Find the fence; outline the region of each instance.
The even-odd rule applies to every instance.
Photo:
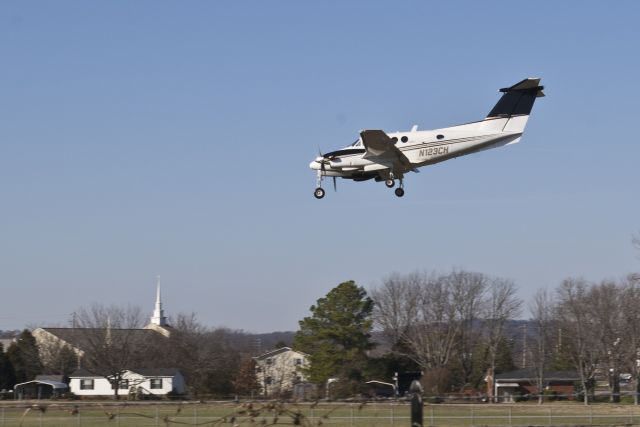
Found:
[[[371,403],[301,404],[270,402],[236,404],[232,402],[167,404],[62,403],[19,405],[7,402],[0,407],[0,427],[81,427],[120,426],[124,427],[207,426],[299,425],[303,426],[360,427],[405,427],[410,425],[409,403]],[[508,426],[612,425],[640,424],[640,408],[633,406],[616,406],[605,404],[586,407],[577,403],[554,403],[539,406],[534,404],[430,404],[424,406],[424,424],[437,427]]]

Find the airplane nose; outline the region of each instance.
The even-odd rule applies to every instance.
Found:
[[[320,165],[319,164],[317,160],[317,159],[313,161],[309,164],[310,169],[314,170],[318,170]]]

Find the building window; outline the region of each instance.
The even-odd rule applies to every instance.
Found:
[[[94,388],[94,380],[92,379],[81,379],[80,382],[80,389],[83,390],[93,390]]]
[[[119,389],[124,389],[128,390],[129,388],[129,380],[127,379],[122,379],[119,381],[118,388]],[[112,381],[111,385],[111,389],[115,389],[115,385]]]
[[[151,379],[150,382],[150,389],[162,389],[162,379]]]

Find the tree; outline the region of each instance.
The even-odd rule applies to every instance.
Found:
[[[594,322],[590,315],[588,292],[589,286],[585,280],[569,278],[563,281],[557,291],[559,301],[557,311],[559,326],[563,332],[563,339],[573,363],[580,377],[580,384],[583,395],[583,401],[585,405],[589,405],[589,397],[593,382],[596,368],[599,361],[596,339],[596,334],[594,330]]]
[[[260,389],[260,385],[257,380],[256,373],[256,364],[254,359],[246,356],[240,363],[237,373],[233,381],[234,390],[236,395],[253,396],[253,392]]]
[[[16,383],[15,372],[14,368],[6,354],[5,354],[3,345],[4,344],[0,343],[0,390],[11,390]]]
[[[510,281],[502,279],[492,279],[489,284],[488,299],[484,316],[484,322],[486,334],[486,338],[489,360],[489,368],[492,375],[497,374],[497,363],[498,351],[501,350],[500,343],[504,344],[504,335],[506,322],[512,319],[519,315],[522,306],[522,302],[516,295],[517,289],[514,283]]]
[[[485,352],[490,361],[489,365],[495,369],[498,346],[503,337],[505,322],[518,313],[521,303],[515,296],[515,286],[511,282],[477,273],[462,271],[454,271],[447,274],[414,273],[404,276],[396,274],[389,277],[372,294],[375,301],[375,323],[393,344],[393,351],[411,357],[424,371],[434,370],[435,374],[426,376],[436,378],[438,394],[445,391],[442,387],[444,379],[451,382],[446,385],[462,386],[477,382],[479,358],[478,351]],[[428,389],[435,389],[429,384]]]
[[[128,370],[142,365],[144,361],[153,359],[154,340],[165,338],[152,331],[140,329],[142,325],[141,310],[137,307],[122,308],[117,306],[106,307],[98,303],[89,308],[82,308],[77,311],[76,323],[78,327],[74,329],[75,341],[79,343],[83,353],[81,359],[81,366],[94,374],[106,378],[111,384],[115,399],[119,399],[119,393],[121,386],[124,382],[124,376]]]
[[[554,306],[546,289],[541,289],[535,295],[533,300],[529,306],[529,310],[534,328],[533,334],[529,337],[532,342],[528,350],[535,372],[535,382],[538,398],[538,404],[543,404],[545,381],[545,373],[550,363],[551,336],[553,325],[553,316]]]
[[[631,380],[634,392],[634,404],[638,406],[638,394],[640,390],[640,290],[634,276],[630,275],[621,282],[621,290],[622,294],[620,310],[624,327],[624,338],[620,349],[623,355],[621,368],[632,374]]]
[[[20,383],[33,380],[35,376],[42,373],[42,365],[35,339],[29,330],[25,329],[9,347],[6,355],[14,370],[16,383]]]
[[[179,314],[173,323],[173,332],[165,346],[164,361],[177,368],[184,374],[190,393],[197,397],[203,395],[210,394],[221,397],[228,397],[234,393],[234,384],[241,358],[241,353],[248,352],[249,343],[244,334],[235,332],[222,328],[210,329],[202,325],[193,314],[188,315]],[[246,348],[241,348],[246,343]]]
[[[367,351],[373,348],[371,338],[373,301],[368,297],[365,290],[349,280],[337,286],[310,308],[311,315],[298,322],[300,327],[294,338],[294,347],[309,354],[310,366],[304,372],[312,383],[325,384],[329,378],[337,377],[341,380],[339,386],[350,392],[362,381],[362,374],[367,362]]]
[[[589,302],[590,314],[593,321],[593,330],[595,341],[599,355],[600,364],[609,375],[609,383],[610,401],[615,403],[620,401],[620,386],[619,377],[621,364],[623,333],[624,323],[623,314],[620,308],[623,302],[621,298],[623,294],[617,284],[612,281],[604,281],[596,285],[592,285],[589,290]]]

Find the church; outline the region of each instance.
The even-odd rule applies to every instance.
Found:
[[[32,331],[40,352],[41,359],[45,361],[61,349],[65,347],[71,349],[78,359],[78,368],[82,367],[82,359],[86,352],[91,346],[92,337],[98,336],[108,340],[117,341],[121,338],[132,343],[156,340],[161,337],[168,339],[174,329],[169,325],[163,309],[160,281],[158,277],[155,305],[153,313],[148,324],[142,328],[136,329],[127,329],[111,328],[108,321],[106,328],[78,328],[75,324],[70,327],[39,327]]]

